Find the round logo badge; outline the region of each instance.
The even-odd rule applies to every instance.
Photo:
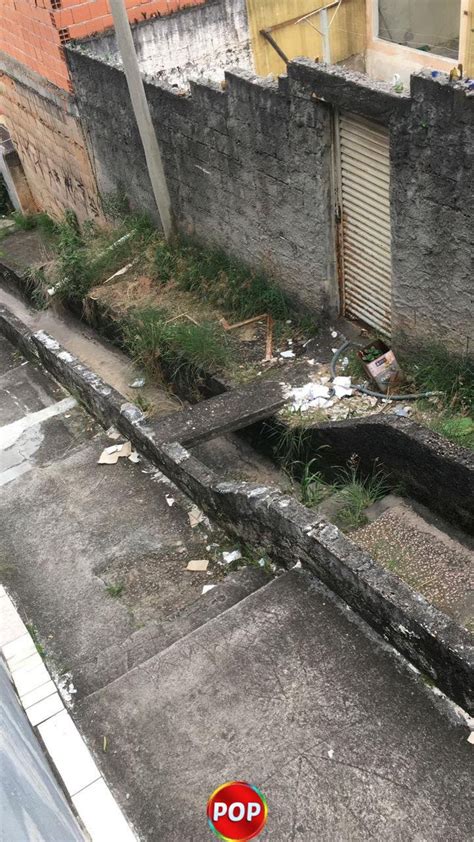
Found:
[[[216,789],[208,800],[207,809],[207,814],[209,826],[218,838],[227,842],[246,842],[256,837],[264,828],[266,824],[268,811],[266,800],[262,793],[255,787],[245,782],[240,781],[226,782]]]

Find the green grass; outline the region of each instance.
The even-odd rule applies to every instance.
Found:
[[[118,583],[114,584],[111,584],[106,587],[106,591],[111,597],[116,598],[120,597],[123,593],[125,587],[123,583]]]
[[[154,307],[150,307],[139,310],[132,311],[123,322],[122,326],[125,346],[136,363],[152,374],[159,372],[161,365],[165,365],[173,378],[185,369],[188,374],[199,369],[216,370],[224,367],[230,359],[230,351],[227,337],[221,327],[214,323],[205,323],[197,325],[189,321],[170,321],[167,312]]]
[[[431,344],[420,349],[406,358],[401,355],[401,364],[407,374],[413,378],[415,390],[419,392],[430,391],[443,391],[443,401],[447,409],[456,412],[472,412],[474,408],[474,357],[465,355],[455,355],[439,344]]]
[[[296,463],[294,467],[297,469],[301,465],[302,472],[299,480],[301,493],[301,502],[306,506],[310,508],[320,505],[326,497],[330,495],[333,490],[330,485],[326,483],[321,472],[315,468],[319,464],[320,458],[316,457],[305,463]]]
[[[276,320],[288,319],[291,310],[282,291],[262,272],[252,271],[220,250],[202,247],[195,244],[178,241],[173,244],[160,243],[156,250],[155,263],[157,278],[161,283],[167,283],[172,280],[182,289],[196,293],[200,299],[219,309],[226,317],[241,320],[267,312]]]
[[[298,476],[302,503],[310,508],[319,506],[327,497],[332,496],[342,505],[335,518],[336,524],[345,531],[351,530],[361,526],[367,521],[363,511],[374,503],[388,494],[392,489],[382,469],[375,467],[370,475],[361,475],[359,461],[356,456],[352,457],[346,468],[335,469],[336,479],[332,482],[327,482],[321,470],[317,469],[320,457],[316,456],[308,462],[295,462],[291,467],[291,476]]]
[[[344,530],[351,530],[362,526],[366,521],[364,510],[389,493],[391,488],[382,470],[375,468],[370,475],[364,476],[360,475],[358,460],[354,456],[346,469],[340,471],[338,478],[334,484],[336,499],[343,504],[336,518],[337,524]]]
[[[464,415],[456,415],[444,414],[437,418],[429,419],[427,423],[431,429],[443,436],[454,443],[469,449],[474,450],[474,418]]]
[[[39,635],[37,627],[32,623],[26,623],[26,627],[35,645],[37,651],[41,658],[45,659],[46,653],[45,648],[41,643],[39,639]]]
[[[74,214],[68,211],[61,222],[56,223],[54,242],[57,260],[56,277],[59,284],[57,294],[68,303],[79,308],[91,289],[102,282],[120,268],[133,256],[142,254],[156,234],[156,230],[146,216],[131,215],[114,227],[101,228],[93,222],[85,223],[81,228]]]

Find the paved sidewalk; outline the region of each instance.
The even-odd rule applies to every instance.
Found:
[[[468,729],[447,712],[451,709],[343,604],[334,599],[305,572],[294,570],[245,595],[236,603],[222,601],[222,613],[201,617],[200,624],[93,693],[77,693],[73,714],[125,813],[146,842],[204,842],[213,838],[204,817],[207,796],[226,779],[246,779],[262,789],[269,802],[269,821],[261,839],[336,842],[379,841],[466,842],[472,838],[474,811],[471,795],[473,746],[467,742]],[[43,372],[23,360],[3,339],[0,344],[0,519],[3,533],[0,560],[0,579],[16,599],[23,616],[46,649],[47,663],[59,672],[71,671],[73,680],[103,652],[124,644],[155,620],[174,622],[201,600],[202,585],[216,577],[184,570],[189,558],[205,558],[213,535],[207,526],[192,529],[187,511],[192,504],[146,465],[122,459],[115,465],[96,465],[103,447],[111,443],[100,428]]]

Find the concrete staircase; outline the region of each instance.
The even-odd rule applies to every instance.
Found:
[[[218,785],[232,779],[245,779],[259,787],[267,797],[269,808],[268,828],[261,838],[279,840],[352,840],[385,839],[468,840],[472,829],[474,810],[470,796],[472,747],[466,742],[467,730],[438,709],[430,689],[343,604],[337,601],[304,571],[294,569],[273,580],[80,702],[74,714],[99,753],[105,734],[109,748],[100,758],[108,779],[124,797],[123,804],[144,840],[208,842],[209,836],[205,813],[207,798]]]

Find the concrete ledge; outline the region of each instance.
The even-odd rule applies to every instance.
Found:
[[[317,63],[307,59],[296,59],[288,64],[289,90],[299,96],[303,95],[316,100],[320,100],[331,104],[342,110],[360,115],[387,125],[391,120],[410,110],[410,98],[394,92],[389,84],[372,80],[364,74],[349,70],[341,66]]]
[[[283,495],[276,489],[243,482],[221,482],[215,474],[176,443],[163,444],[158,430],[147,427],[140,412],[134,416],[129,405],[120,404],[121,396],[44,334],[33,334],[3,307],[0,311],[0,330],[27,353],[36,355],[55,376],[79,394],[91,411],[105,424],[113,423],[132,440],[133,444],[206,511],[238,537],[262,547],[281,565],[288,567],[300,562],[314,573],[421,670],[429,675],[443,691],[470,713],[474,713],[474,654],[473,637],[394,575],[384,570],[330,523],[311,512],[293,498]]]

